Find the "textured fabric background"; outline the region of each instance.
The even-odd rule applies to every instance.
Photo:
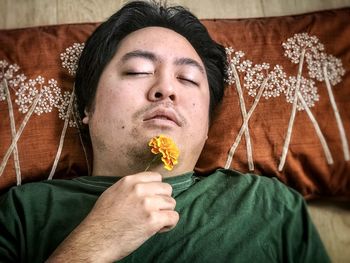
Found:
[[[0,38],[5,37],[5,42],[0,41],[0,50],[5,54],[5,58],[12,58],[14,62],[23,55],[21,68],[27,69],[24,73],[33,78],[40,74],[48,80],[51,75],[44,72],[49,70],[48,63],[60,68],[61,73],[52,73],[60,78],[59,86],[64,90],[71,90],[71,79],[66,70],[61,69],[61,62],[57,55],[74,42],[83,39],[92,29],[95,25],[79,26],[79,30],[75,29],[71,31],[63,26],[60,30],[54,27],[36,28],[26,33],[20,30],[0,31]],[[31,0],[20,1],[0,0],[0,28],[9,28],[74,22],[101,21],[108,17],[117,7],[118,1],[110,0],[104,1],[102,5],[100,0],[77,0],[73,1],[61,0],[54,1],[48,0],[39,1]],[[282,1],[276,0],[253,1],[215,0],[195,1],[190,0],[188,6],[203,18],[215,18],[224,17],[233,18],[241,17],[280,16],[286,14],[294,14],[317,10],[346,6],[350,6],[350,0],[326,1],[315,0],[311,1]],[[29,174],[35,176],[27,180],[40,180],[47,177],[47,173],[52,165],[52,161],[57,150],[58,137],[62,129],[63,121],[59,119],[52,122],[51,116],[57,117],[57,112],[42,115],[36,120],[32,116],[19,141],[21,168],[26,166],[22,163],[26,159],[32,170]],[[350,256],[348,248],[350,244],[349,235],[349,207],[348,202],[340,204],[333,201],[313,200],[309,204],[309,209],[316,224],[333,262],[347,262]],[[85,159],[82,154],[81,145],[74,129],[69,127],[64,145],[62,156],[74,155],[73,159],[61,159],[58,165],[58,169],[65,173],[72,167],[77,171],[86,170]],[[0,134],[3,129],[6,133],[0,135],[0,161],[4,150],[8,146],[10,139],[8,113],[6,102],[0,101]],[[6,168],[6,180],[4,174],[0,179],[0,185],[4,187],[15,184],[17,179],[14,177],[13,162],[12,156]],[[246,52],[246,57],[256,63],[260,62],[252,55],[260,51],[251,47],[249,53],[246,47],[255,45],[246,42],[246,45],[235,47]],[[43,150],[43,155],[34,152],[41,151],[42,145],[40,139],[45,137],[54,138],[54,142],[51,146],[46,146],[52,150]],[[277,43],[275,52],[284,62],[286,66],[293,66],[287,59],[282,56],[281,43]],[[322,37],[321,42],[326,45],[327,53],[339,56],[333,50],[333,46],[329,44]],[[49,136],[41,133],[49,129],[56,130],[56,136]],[[245,155],[244,150],[245,144],[243,139],[238,150],[242,152],[242,159]],[[337,91],[338,104],[344,90],[338,86]],[[261,103],[252,118],[257,118],[256,113],[264,108],[265,103]],[[275,59],[263,57],[261,61],[277,63]],[[29,136],[27,147],[21,147],[25,136]],[[10,35],[18,34],[10,44],[6,44]],[[21,114],[16,117],[16,124],[19,125],[24,116]],[[26,35],[24,43],[27,48],[23,48],[22,41],[15,41],[22,38],[22,34]],[[67,43],[60,43],[56,38],[57,36],[68,41]],[[54,63],[45,60],[46,56],[54,57]],[[51,45],[40,40],[46,34],[46,41],[50,40]],[[73,141],[74,143],[70,151],[66,149]],[[299,123],[303,118],[301,113],[297,118]],[[284,40],[293,34],[285,33]],[[40,157],[31,160],[33,153]],[[51,144],[53,141],[43,140],[43,143]],[[29,132],[30,127],[37,130],[33,133]],[[43,173],[36,174],[39,166]],[[329,36],[339,39],[337,35],[330,34]],[[238,36],[246,34],[248,32],[239,32]],[[281,100],[286,107],[292,106]],[[349,58],[346,63],[343,59],[343,64],[349,65]],[[34,58],[40,53],[41,59]],[[348,22],[343,25],[343,29],[348,26]],[[347,180],[349,173],[343,177]],[[317,119],[323,123],[322,117]],[[243,160],[242,166],[247,167]],[[29,57],[36,63],[31,63]],[[297,69],[294,64],[293,72]],[[51,51],[56,54],[50,56]],[[47,127],[54,124],[54,128]],[[55,33],[61,30],[62,34]],[[337,138],[335,143],[340,144]],[[319,103],[314,109],[319,108]],[[13,54],[8,50],[14,50]],[[270,158],[276,158],[277,154]],[[276,168],[276,162],[272,165]],[[256,168],[260,167],[255,163]],[[65,32],[70,34],[65,36]],[[230,89],[236,94],[234,89]],[[270,100],[266,105],[270,105]],[[236,110],[239,105],[235,105]],[[67,28],[75,27],[72,25]],[[35,54],[31,55],[32,50]],[[32,68],[35,72],[31,72]],[[261,116],[265,118],[269,116]],[[339,149],[335,150],[339,153]]]
[[[325,83],[311,78],[308,73],[306,58],[303,65],[302,76],[309,80],[315,81],[314,87],[319,96],[314,106],[309,108],[316,119],[328,145],[334,161],[333,165],[328,164],[319,139],[306,111],[297,111],[290,144],[285,166],[280,173],[278,168],[292,107],[292,103],[287,103],[285,94],[275,98],[261,98],[249,122],[249,127],[255,168],[253,172],[279,178],[289,185],[297,189],[308,198],[312,198],[322,195],[350,198],[350,161],[345,160],[339,133]],[[295,34],[304,32],[311,36],[316,36],[324,46],[324,52],[333,55],[341,60],[345,75],[340,78],[341,81],[332,88],[335,99],[344,127],[347,140],[350,141],[350,114],[349,110],[350,92],[350,27],[348,22],[350,18],[350,8],[336,11],[327,11],[304,15],[285,17],[267,18],[243,20],[226,20],[204,21],[212,34],[220,43],[237,51],[242,51],[246,54],[241,60],[249,59],[254,64],[270,63],[270,69],[261,72],[266,75],[272,70],[275,65],[280,65],[286,74],[285,79],[298,76],[298,64],[294,64],[284,54],[282,43]],[[228,151],[235,140],[242,124],[242,116],[235,83],[228,86],[222,106],[211,128],[208,141],[198,164],[198,171],[206,172],[225,165]],[[247,161],[245,139],[243,135],[230,167],[242,171],[249,171]],[[248,95],[248,90],[245,86],[247,74],[239,72],[247,112],[253,104],[255,98]],[[304,99],[312,98],[312,94],[305,94]]]
[[[289,150],[283,171],[278,173],[277,169],[292,107],[283,96],[268,100],[262,98],[253,114],[249,123],[255,168],[253,172],[277,177],[300,192],[308,198],[323,196],[342,198],[349,198],[349,162],[345,161],[333,112],[331,108],[324,83],[315,81],[319,95],[319,100],[311,109],[324,135],[334,160],[334,165],[328,165],[318,138],[305,111],[297,112]],[[281,44],[296,33],[306,32],[310,35],[315,35],[325,47],[325,52],[341,59],[345,72],[340,83],[334,87],[334,96],[348,137],[350,129],[350,113],[346,110],[350,95],[349,85],[350,81],[350,43],[347,37],[350,33],[350,27],[347,22],[350,16],[349,8],[335,11],[327,11],[288,17],[239,20],[204,20],[213,37],[226,46],[245,52],[245,59],[251,60],[253,64],[268,62],[271,68],[276,64],[281,65],[288,76],[297,76],[298,65],[292,63],[284,56]],[[80,24],[42,27],[0,31],[0,58],[12,64],[17,64],[20,68],[16,74],[24,74],[29,80],[40,76],[44,77],[46,83],[51,79],[56,80],[62,92],[72,90],[74,80],[62,66],[60,54],[75,43],[82,43],[97,24]],[[18,142],[20,163],[24,182],[48,174],[53,163],[63,125],[63,121],[57,117],[59,113],[53,109],[52,113],[33,114]],[[242,124],[242,119],[235,84],[228,86],[223,104],[211,130],[208,141],[198,165],[198,171],[204,173],[225,165],[227,154]],[[56,176],[62,176],[68,172],[74,175],[88,170],[76,127],[68,129]],[[1,140],[0,156],[4,155],[11,142],[10,122],[7,103],[4,99],[0,104],[0,136]],[[244,138],[242,138],[234,157],[231,167],[243,171],[248,171]],[[2,187],[7,187],[16,181],[11,156],[0,182]],[[12,89],[12,102],[14,106],[15,120],[17,131],[24,117],[18,110],[15,93]],[[253,98],[249,96],[243,86],[245,81],[243,72],[240,76],[247,112],[253,103]],[[307,77],[306,63],[302,75]]]
[[[13,28],[33,26],[55,24],[85,22],[97,22],[105,20],[107,18],[124,3],[128,2],[128,0],[47,0],[18,0],[14,1],[10,0],[0,0],[0,28]],[[178,4],[186,6],[200,18],[242,18],[289,15],[336,8],[350,6],[350,0],[310,0],[306,1],[302,0],[287,1],[277,0],[247,0],[243,1],[239,0],[166,0],[171,4]]]
[[[17,72],[13,72],[13,76],[7,76],[8,84],[22,73],[27,79],[23,82],[28,83],[30,78],[34,80],[40,76],[44,78],[44,87],[52,78],[57,82],[57,86],[61,89],[61,93],[71,92],[73,85],[73,77],[69,74],[68,70],[63,68],[60,54],[75,43],[83,42],[97,24],[86,24],[82,25],[75,25],[53,26],[0,31],[0,61],[6,61],[10,64],[0,70],[4,74],[0,77],[2,84],[6,73],[10,71],[10,66],[16,64],[20,67]],[[35,180],[48,178],[57,152],[64,121],[60,119],[58,109],[53,108],[51,112],[38,115],[33,112],[18,141],[18,149],[22,183]],[[61,178],[69,174],[70,177],[87,173],[87,164],[77,128],[68,127],[63,146],[62,154],[54,178]],[[7,100],[0,100],[0,159],[2,160],[12,141],[8,105]],[[14,167],[14,158],[12,154],[3,173],[0,177],[0,191],[17,183],[16,175]],[[17,132],[26,114],[19,111],[19,105],[15,102],[20,98],[17,94],[20,88],[9,85]],[[40,85],[36,84],[35,89],[40,90]]]

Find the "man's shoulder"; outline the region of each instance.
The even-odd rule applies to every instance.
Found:
[[[2,194],[2,199],[9,198],[9,197],[13,198],[17,198],[24,199],[30,198],[33,196],[40,196],[48,194],[52,192],[62,192],[69,191],[77,185],[77,180],[73,179],[53,179],[51,180],[46,180],[35,182],[31,182],[25,183],[21,185],[11,187],[8,191]]]
[[[304,201],[303,197],[296,191],[279,180],[275,177],[268,177],[266,176],[248,173],[242,173],[238,171],[227,169],[218,169],[210,175],[207,178],[216,182],[212,183],[214,188],[218,184],[235,193],[235,195],[250,195],[257,199],[259,198],[272,201],[276,204],[287,205],[296,205],[296,204]]]
[[[35,182],[29,182],[22,185],[12,187],[6,192],[2,194],[1,198],[5,198],[10,196],[18,198],[25,199],[31,198],[31,196],[35,196],[35,197],[55,194],[56,195],[62,195],[74,193],[82,193],[95,195],[99,195],[116,181],[116,177],[98,176],[80,176],[75,178],[67,179],[58,179],[46,180]]]
[[[226,169],[217,169],[209,175],[206,177],[215,177],[219,180],[229,181],[235,185],[235,184],[239,183],[244,185],[248,185],[255,184],[262,187],[275,187],[283,189],[290,188],[282,182],[277,179],[279,178],[273,177],[267,177],[267,176],[250,173],[243,173],[236,170]]]

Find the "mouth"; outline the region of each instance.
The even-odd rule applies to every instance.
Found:
[[[172,125],[181,126],[181,122],[180,122],[178,117],[174,110],[170,109],[157,109],[153,111],[152,111],[148,114],[146,114],[145,118],[142,120],[145,122],[152,122],[162,124],[168,124]]]

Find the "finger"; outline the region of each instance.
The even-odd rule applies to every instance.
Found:
[[[136,179],[140,181],[145,182],[158,181],[158,182],[162,181],[162,176],[161,174],[156,172],[147,171],[145,172],[141,172],[133,175],[129,175]]]
[[[171,196],[172,192],[172,187],[170,184],[161,182],[149,182],[145,183],[143,182],[141,183],[137,183],[133,186],[132,191],[134,191],[137,196],[143,196],[160,195]]]
[[[164,196],[159,196],[163,202],[163,205],[159,207],[159,210],[174,210],[176,206],[176,200],[170,196],[166,196],[162,195]]]
[[[152,211],[169,210],[174,210],[176,206],[176,201],[172,197],[161,195],[158,195],[154,196],[148,196],[143,199],[142,198],[141,204],[143,209],[147,211]]]
[[[164,219],[166,223],[163,226],[158,232],[161,233],[169,231],[176,227],[177,224],[179,220],[179,214],[175,211],[162,211],[162,215],[163,215],[165,219]]]
[[[112,188],[117,188],[121,185],[132,186],[138,183],[156,182],[160,182],[162,181],[162,177],[159,173],[151,172],[143,172],[137,174],[125,176],[123,177],[119,180],[113,185],[112,184]]]
[[[165,226],[167,227],[164,227],[158,231],[158,233],[162,233],[167,232],[173,229],[175,226],[170,226],[172,227],[168,226]]]

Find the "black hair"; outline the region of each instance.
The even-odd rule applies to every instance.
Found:
[[[129,34],[139,29],[154,26],[164,27],[173,30],[187,39],[194,48],[202,60],[206,70],[210,92],[210,117],[213,113],[214,109],[223,97],[225,72],[227,60],[224,47],[213,40],[204,25],[189,11],[183,7],[179,6],[168,7],[164,4],[154,2],[137,1],[133,1],[124,6],[106,21],[99,25],[86,42],[78,64],[75,83],[75,92],[77,100],[78,109],[81,119],[84,115],[84,109],[93,110],[93,105],[98,84],[101,75],[107,64],[111,61],[117,50],[119,43]]]

